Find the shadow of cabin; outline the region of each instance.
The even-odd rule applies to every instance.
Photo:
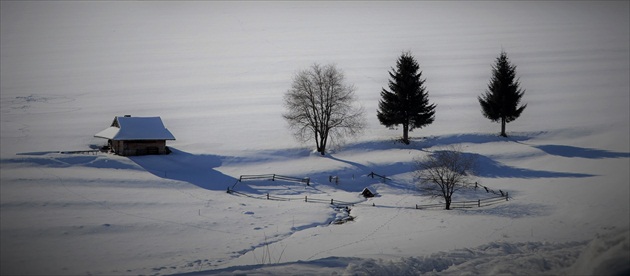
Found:
[[[166,146],[166,140],[176,140],[171,132],[166,129],[160,117],[131,117],[129,114],[124,116],[116,116],[113,121],[110,127],[94,135],[95,137],[107,139],[109,148],[113,153],[123,156],[151,155],[166,154],[171,153]]]

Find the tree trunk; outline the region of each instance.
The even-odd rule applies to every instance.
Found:
[[[326,131],[324,133],[322,137],[321,146],[321,150],[320,154],[323,156],[325,155],[325,151],[327,146],[328,137],[329,133],[329,129],[328,126],[325,126]]]
[[[321,145],[322,147],[322,151],[320,152],[322,155],[326,155],[326,146],[328,143],[328,134],[330,129],[326,125],[326,131],[325,131],[323,136],[322,137],[322,141]]]
[[[445,206],[446,204],[445,209],[447,210],[451,210],[450,205],[451,207],[451,198],[449,197],[445,197],[445,203],[446,201]]]
[[[408,132],[409,128],[408,124],[403,124],[403,143],[408,144],[406,145],[410,144],[408,136]]]
[[[326,148],[325,141],[322,136],[318,131],[314,131],[314,135],[316,144],[316,149],[319,154],[324,155],[325,151],[325,146]]]
[[[317,150],[322,156],[325,155],[326,142],[323,138],[322,141],[321,139],[317,148]]]
[[[501,120],[501,132],[500,136],[505,137],[507,137],[506,132],[505,134],[506,122],[505,117],[502,117]]]

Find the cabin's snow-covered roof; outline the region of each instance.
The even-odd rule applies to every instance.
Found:
[[[96,137],[114,140],[175,140],[175,139],[172,133],[166,129],[160,117],[125,117],[117,116],[110,127],[94,135]]]

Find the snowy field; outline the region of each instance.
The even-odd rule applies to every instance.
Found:
[[[630,270],[630,10],[629,2],[423,2],[105,2],[1,1],[1,106],[0,185],[1,274],[111,274],[155,275],[178,274],[265,275],[288,274],[375,275],[422,274],[627,274]],[[294,73],[315,63],[335,63],[355,86],[369,122],[362,136],[337,147],[325,157],[312,153],[313,146],[296,143],[281,116],[283,94],[290,86]],[[476,155],[480,169],[477,181],[484,186],[509,193],[511,200],[480,208],[416,210],[414,205],[440,202],[417,191],[413,181],[413,159],[451,145],[460,145],[465,152]],[[412,133],[411,146],[394,142],[403,132],[382,127],[376,118],[376,106],[397,58],[408,49],[419,61],[431,102],[437,104],[435,123]],[[123,157],[107,154],[64,154],[60,151],[87,150],[107,144],[93,135],[109,126],[116,115],[159,116],[178,140],[166,143],[174,152],[164,156]],[[516,66],[528,106],[521,117],[507,126],[509,140],[497,136],[501,126],[482,117],[477,98],[486,88],[494,61],[503,48]],[[279,181],[236,182],[242,174],[274,174],[311,178],[311,185]],[[481,189],[456,194],[454,201],[483,199],[492,196]],[[330,206],[330,200],[355,203],[350,212]],[[358,194],[367,186],[379,195],[367,200]],[[386,175],[392,180],[382,181],[368,177],[370,172]],[[252,197],[225,193],[229,186]],[[330,223],[350,215],[355,220],[340,224]],[[292,201],[266,200],[266,193]],[[339,184],[329,182],[329,176],[339,176]]]

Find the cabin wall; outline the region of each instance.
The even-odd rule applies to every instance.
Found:
[[[119,155],[125,156],[148,155],[167,154],[166,141],[164,140],[127,140],[129,141],[121,140],[116,141],[111,141],[111,147],[114,152]]]

